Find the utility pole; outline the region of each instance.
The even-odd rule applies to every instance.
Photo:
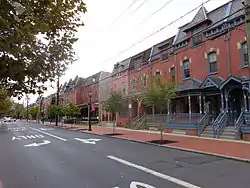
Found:
[[[57,88],[56,101],[56,106],[59,106],[59,96],[60,88],[59,77],[58,75],[57,84]],[[56,120],[55,125],[58,126],[58,124],[59,118],[57,114],[56,116]]]
[[[28,113],[29,109],[28,106],[29,102],[29,98],[27,94],[26,96],[27,104],[26,109],[26,113],[27,123],[29,119],[29,111]]]

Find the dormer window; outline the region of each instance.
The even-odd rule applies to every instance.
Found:
[[[94,78],[91,80],[94,82],[96,82],[96,79]]]
[[[193,46],[199,45],[199,44],[203,43],[202,33],[197,33],[199,34],[196,34],[192,36],[192,40]]]

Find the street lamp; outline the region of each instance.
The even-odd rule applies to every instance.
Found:
[[[90,90],[89,95],[89,108],[88,112],[89,110],[88,114],[89,118],[88,116],[89,123],[89,127],[88,131],[92,131],[91,124],[91,113],[92,99],[92,94]]]

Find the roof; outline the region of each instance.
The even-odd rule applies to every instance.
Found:
[[[206,16],[208,21],[209,19],[214,28],[215,27],[219,25],[220,25],[226,21],[229,21],[234,19],[244,14],[244,10],[240,11],[240,9],[244,8],[244,5],[242,4],[242,0],[233,0],[209,12],[208,13],[204,7],[204,9],[201,7],[192,21],[179,28],[179,29],[173,44],[175,45],[187,39],[188,37],[186,32],[185,34],[185,31],[201,22],[206,20]],[[222,20],[224,17],[225,19],[226,20]],[[236,12],[239,11],[239,12],[238,13],[234,13]],[[227,19],[225,18],[231,16]]]
[[[201,83],[203,83],[199,80],[195,78],[191,78],[187,80],[184,80],[183,82],[179,84],[177,88],[174,90],[181,92],[179,91],[191,90],[200,89]]]
[[[198,25],[208,20],[209,20],[207,15],[208,11],[206,10],[204,6],[201,6],[200,8],[193,19],[189,24],[188,22],[188,25],[186,29],[190,29],[197,25]]]
[[[132,57],[130,62],[129,67],[133,67],[136,63],[137,64],[145,62],[148,62],[150,58],[152,47],[150,47],[150,48],[143,51],[137,54]]]
[[[112,75],[117,74],[119,72],[124,71],[122,70],[127,70],[129,67],[129,63],[130,65],[131,58],[128,58],[124,60],[115,64],[112,72]]]
[[[164,53],[168,52],[173,50],[172,45],[172,44],[174,40],[175,36],[172,37],[167,39],[153,46],[153,48],[151,54],[151,62],[154,61],[159,60],[161,56],[161,52]],[[161,49],[162,48],[164,49]]]
[[[95,83],[99,82],[101,75],[103,71],[101,71],[97,73],[88,77],[89,78],[86,78],[83,85],[86,86],[91,85]]]

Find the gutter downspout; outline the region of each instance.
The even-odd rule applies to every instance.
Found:
[[[230,32],[228,29],[228,32],[224,35],[224,39],[226,43],[226,47],[227,59],[228,72],[228,76],[231,76],[231,64],[230,53],[229,48],[230,36]]]

